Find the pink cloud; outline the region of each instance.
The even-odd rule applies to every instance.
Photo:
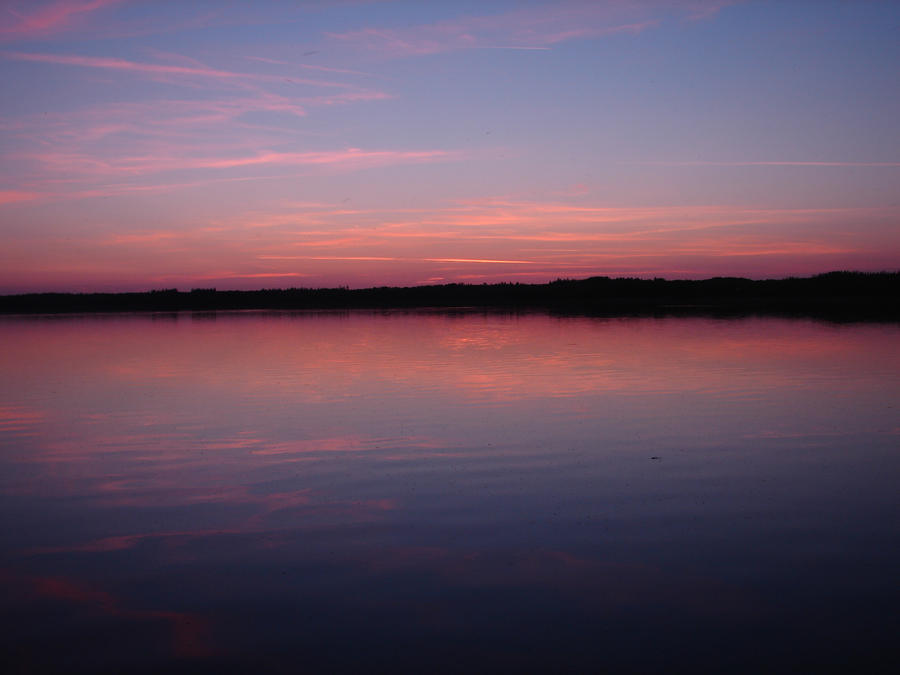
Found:
[[[517,38],[493,37],[483,40],[466,31],[464,25],[459,25],[457,30],[450,29],[453,24],[436,28],[429,26],[410,29],[387,29],[367,28],[340,34],[328,34],[331,38],[350,43],[368,50],[385,52],[395,56],[432,54],[451,50],[481,48],[541,51],[548,50],[550,45],[573,39],[594,37],[626,32],[637,33],[653,24],[649,22],[597,28],[583,28],[544,34],[532,32],[520,38],[524,44],[481,44],[485,41],[500,42]]]
[[[233,158],[218,160],[198,160],[193,166],[204,168],[227,168],[265,164],[318,165],[350,165],[362,167],[381,166],[388,164],[443,160],[457,157],[459,153],[440,150],[416,151],[366,151],[356,147],[340,151],[294,153],[280,152],[268,152],[259,154],[253,157]]]
[[[656,25],[665,13],[672,12],[694,19],[710,17],[729,3],[715,0],[699,0],[683,3],[662,0],[655,2],[625,2],[552,3],[548,5],[514,10],[492,15],[464,16],[428,24],[399,28],[368,27],[342,33],[327,33],[329,38],[370,50],[397,56],[431,54],[453,50],[474,48],[538,50],[571,40],[594,38],[621,33],[638,33]]]
[[[12,190],[6,190],[4,191],[0,191],[0,205],[26,201],[30,201],[36,199],[41,196],[38,193]]]
[[[518,265],[523,264],[534,264],[534,261],[520,260],[484,259],[471,258],[423,258],[424,261],[429,262],[469,263],[484,264],[514,264]]]
[[[358,89],[330,93],[319,96],[288,96],[257,88],[233,97],[190,99],[167,98],[151,102],[124,102],[107,104],[64,113],[51,111],[41,115],[0,122],[0,127],[8,137],[54,147],[57,152],[66,146],[83,148],[112,134],[131,134],[146,141],[149,137],[176,140],[182,148],[186,139],[194,143],[202,142],[202,133],[212,133],[229,126],[240,125],[240,140],[249,147],[265,146],[273,139],[282,137],[278,130],[257,126],[245,119],[249,113],[262,112],[281,113],[305,118],[310,108],[343,105],[388,99],[390,95],[378,90]],[[128,152],[128,138],[119,142],[119,152]],[[221,140],[217,135],[216,144],[221,146]],[[259,133],[253,134],[253,129],[259,129]]]
[[[252,273],[242,274],[238,273],[222,272],[224,273],[212,274],[196,277],[196,279],[205,281],[214,280],[243,279],[288,278],[297,277],[306,277],[310,275],[296,272],[276,273]]]
[[[283,76],[234,72],[197,65],[192,66],[136,62],[118,58],[40,53],[6,52],[5,56],[11,59],[92,68],[136,72],[159,76],[179,76],[209,78],[219,80],[284,80]],[[334,88],[352,88],[350,84],[320,80],[291,78],[293,83]]]
[[[687,19],[694,21],[707,19],[713,16],[725,8],[739,4],[745,0],[682,0],[683,10],[687,12]]]
[[[122,0],[60,0],[35,9],[32,4],[27,5],[30,12],[20,12],[10,7],[6,8],[5,14],[0,14],[0,38],[21,38],[46,35],[56,33],[71,28],[78,17],[117,3]],[[5,25],[9,17],[13,17],[13,24]]]
[[[170,171],[200,169],[229,169],[278,165],[283,166],[319,166],[353,170],[401,164],[454,160],[460,158],[460,153],[442,150],[406,151],[379,150],[373,151],[351,148],[335,151],[307,152],[286,152],[268,151],[249,156],[235,156],[226,158],[177,156],[174,146],[171,154],[152,154],[102,159],[83,154],[48,153],[28,155],[27,158],[39,162],[49,169],[67,173],[74,171],[95,177],[136,176]]]
[[[256,257],[261,260],[278,260],[282,261],[291,260],[344,261],[352,261],[369,262],[373,261],[410,262],[468,263],[483,264],[513,264],[522,265],[534,264],[534,261],[520,260],[513,260],[466,258],[413,258],[369,256],[311,256],[261,255]]]
[[[717,274],[770,275],[815,273],[836,267],[883,268],[895,256],[900,240],[879,230],[881,223],[897,222],[897,208],[811,209],[765,209],[723,205],[651,207],[619,207],[505,199],[487,199],[475,202],[453,203],[429,209],[350,209],[322,202],[289,203],[183,222],[159,223],[159,230],[113,231],[76,244],[64,239],[14,242],[0,257],[5,276],[19,275],[29,280],[34,269],[56,270],[57,278],[126,279],[132,284],[209,285],[250,288],[266,285],[291,285],[296,277],[312,285],[408,284],[439,277],[446,281],[546,280],[597,275],[712,276]]]

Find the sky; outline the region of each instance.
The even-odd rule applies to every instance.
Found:
[[[804,276],[837,269],[900,270],[900,0],[788,0],[398,1],[190,2],[135,0],[0,0],[0,293],[210,288],[237,289],[547,281],[600,275],[679,278]]]

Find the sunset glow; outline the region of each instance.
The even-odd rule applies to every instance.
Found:
[[[682,278],[804,276],[837,269],[900,270],[900,88],[899,2],[764,2],[753,0],[612,0],[549,2],[363,2],[149,3],[130,0],[14,0],[0,5],[0,140],[0,293],[62,291],[411,285],[458,282],[539,281],[600,275]]]

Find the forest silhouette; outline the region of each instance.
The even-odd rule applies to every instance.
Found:
[[[873,273],[838,271],[808,277],[759,280],[731,277],[718,277],[702,280],[683,280],[595,277],[580,280],[562,279],[542,284],[508,283],[484,284],[451,284],[405,287],[339,288],[300,288],[249,290],[218,290],[214,288],[195,288],[187,292],[173,289],[117,293],[36,293],[0,296],[0,313],[15,314],[60,313],[212,311],[229,310],[317,310],[340,309],[461,308],[552,311],[608,315],[631,314],[792,314],[854,319],[900,319],[900,272]]]

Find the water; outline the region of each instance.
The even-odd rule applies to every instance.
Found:
[[[599,671],[628,672],[866,670],[897,661],[900,552],[900,326],[771,319],[606,319],[426,312],[420,313],[254,313],[0,319],[0,608],[3,658],[15,672],[264,671],[277,672]]]

